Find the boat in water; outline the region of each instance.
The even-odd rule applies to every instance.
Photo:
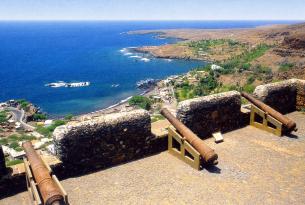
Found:
[[[67,83],[63,81],[59,81],[57,82],[51,83],[44,85],[46,86],[54,88],[65,87],[85,87],[90,86],[90,82],[79,82]]]

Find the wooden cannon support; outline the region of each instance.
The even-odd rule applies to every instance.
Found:
[[[36,182],[35,181],[30,163],[27,159],[26,157],[23,158],[25,169],[26,179],[27,189],[30,196],[31,203],[34,205],[43,205],[43,200],[39,191],[39,189]],[[68,205],[68,196],[66,192],[60,183],[57,177],[53,173],[51,168],[50,167],[41,156],[41,155],[42,154],[37,152],[44,165],[48,170],[50,175],[61,192],[64,197],[64,201],[66,205]]]
[[[244,92],[241,92],[241,96],[248,100],[251,104],[251,109],[250,124],[256,127],[272,133],[276,135],[281,136],[282,136],[284,132],[285,134],[289,133],[293,131],[298,131],[297,126],[295,122],[274,109],[266,104],[255,98],[249,94]],[[261,116],[257,118],[257,116]],[[257,120],[260,119],[262,120]]]
[[[201,168],[201,156],[199,152],[179,134],[173,126],[168,127],[168,149],[169,153],[173,155],[188,164],[195,169],[200,170]]]
[[[216,165],[218,162],[218,156],[215,151],[205,144],[200,138],[181,122],[176,118],[165,108],[161,109],[161,114],[173,125],[169,127],[168,142],[168,146],[169,152],[176,156],[193,167],[198,170],[201,169],[201,161],[206,165]]]
[[[278,136],[282,136],[283,134],[283,124],[279,121],[264,111],[252,104],[251,107],[250,121],[250,125],[254,126],[255,127],[266,131],[276,135]]]

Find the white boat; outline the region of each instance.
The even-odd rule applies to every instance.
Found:
[[[67,83],[65,87],[83,87],[90,86],[90,82],[79,82],[75,83]]]
[[[45,85],[45,86],[54,87],[52,88],[65,87],[66,85],[66,83],[62,81],[57,81],[59,82],[50,83]]]
[[[81,82],[67,83],[63,81],[59,81],[57,82],[51,83],[44,85],[46,86],[54,88],[65,87],[83,87],[90,86],[90,82]]]

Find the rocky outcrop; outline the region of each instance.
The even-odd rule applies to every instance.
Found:
[[[257,86],[254,92],[254,94],[257,98],[273,108],[278,111],[284,114],[295,111],[297,107],[301,108],[303,104],[303,107],[305,102],[304,97],[305,99],[304,94],[305,85],[304,80],[290,79],[292,80],[288,80],[280,82],[268,84]]]
[[[240,111],[241,105],[241,98],[240,94],[236,91],[227,92],[184,101],[178,104],[177,117],[180,120],[195,133],[202,138],[208,137],[213,133],[217,131],[225,132],[236,129],[246,124],[246,119]]]
[[[25,117],[26,121],[33,121],[33,117],[35,113],[36,114],[38,111],[37,107],[32,104],[29,104],[28,106],[24,108],[25,113]]]
[[[81,167],[88,169],[93,168],[106,167],[142,157],[151,151],[150,150],[151,142],[153,139],[151,132],[151,121],[148,112],[140,110],[130,112],[104,115],[95,119],[62,126],[55,129],[53,136],[55,147],[55,152],[65,166],[69,166],[74,168]]]
[[[304,33],[300,33],[298,34],[293,34],[285,37],[281,44],[278,47],[274,49],[275,53],[283,57],[294,56],[304,57],[305,55],[305,38]]]
[[[294,35],[287,37],[284,38],[283,45],[284,46],[291,49],[295,49],[297,50],[302,49],[300,50],[305,50],[305,38],[304,34],[299,34],[301,35]]]

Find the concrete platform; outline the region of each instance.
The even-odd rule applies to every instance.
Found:
[[[199,171],[195,170],[166,152],[136,161],[79,177],[63,180],[62,184],[68,193],[71,205],[87,204],[207,204],[305,204],[305,115],[296,111],[288,115],[298,123],[299,131],[292,136],[279,137],[249,126],[229,133],[224,134],[224,143],[215,144],[213,137],[205,141],[215,149],[219,156],[219,164],[214,169]],[[24,192],[11,197],[0,200],[0,205],[27,204],[28,194]]]

